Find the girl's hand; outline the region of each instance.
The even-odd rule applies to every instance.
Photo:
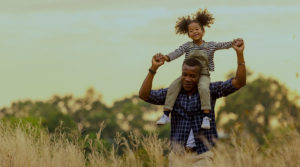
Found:
[[[234,39],[232,42],[233,45],[237,46],[241,46],[243,39],[241,38],[236,38],[238,39]]]
[[[163,56],[164,60],[168,62],[170,61],[170,58],[168,56],[164,55]]]

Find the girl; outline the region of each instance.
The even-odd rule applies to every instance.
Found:
[[[210,25],[214,23],[214,19],[212,15],[206,10],[208,9],[203,10],[199,9],[193,16],[182,17],[178,19],[175,26],[176,34],[187,34],[192,41],[187,42],[182,45],[177,49],[167,55],[163,56],[166,61],[171,61],[181,56],[185,53],[185,58],[194,57],[200,62],[202,66],[200,80],[199,78],[198,89],[200,96],[201,105],[201,109],[204,113],[204,116],[201,127],[205,129],[210,129],[210,112],[211,108],[210,99],[210,92],[209,88],[210,82],[210,71],[214,71],[214,51],[221,49],[227,49],[232,47],[232,41],[228,42],[206,42],[202,39],[204,35],[205,31],[204,27],[210,27]],[[168,90],[166,99],[164,107],[164,115],[157,122],[158,125],[162,125],[170,122],[169,115],[172,109],[178,95],[181,89],[181,80],[182,79],[178,78],[170,85]]]

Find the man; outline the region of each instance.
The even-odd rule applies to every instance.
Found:
[[[236,91],[246,84],[246,71],[243,53],[244,49],[244,43],[242,39],[238,39],[233,43],[233,47],[237,55],[237,63],[238,65],[235,77],[223,82],[215,82],[210,84],[211,102],[212,109],[210,113],[211,123],[211,129],[201,129],[201,123],[204,115],[201,111],[201,105],[199,101],[199,95],[197,86],[200,76],[201,64],[195,59],[191,58],[184,61],[182,67],[181,83],[182,89],[178,96],[172,111],[171,120],[171,142],[172,150],[169,157],[170,166],[212,166],[212,162],[213,154],[210,150],[211,146],[214,146],[214,141],[217,137],[214,108],[217,99],[228,95]],[[162,57],[162,54],[156,54],[152,59],[152,64],[146,77],[140,89],[139,94],[140,98],[152,104],[163,105],[166,97],[167,89],[151,90],[153,79],[158,68],[165,63]]]

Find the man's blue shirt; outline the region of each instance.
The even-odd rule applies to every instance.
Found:
[[[192,129],[195,137],[196,150],[198,154],[208,151],[210,146],[214,146],[214,142],[213,140],[218,138],[216,128],[214,106],[215,108],[216,99],[226,96],[238,90],[232,84],[232,78],[224,82],[215,82],[210,84],[211,104],[212,108],[209,116],[211,119],[210,123],[211,129],[201,129],[202,118],[204,117],[204,113],[201,111],[201,107],[200,98],[198,91],[195,92],[190,96],[182,89],[179,94],[173,107],[171,114],[171,141],[172,145],[176,143],[185,146],[191,129]],[[164,88],[166,89],[151,90],[150,95],[147,101],[152,104],[159,105],[164,105],[167,93],[168,88]]]

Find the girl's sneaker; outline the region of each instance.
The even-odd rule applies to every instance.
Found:
[[[206,129],[210,129],[210,118],[206,116],[203,118],[203,119],[202,123],[201,128]]]
[[[158,125],[163,125],[169,123],[170,123],[170,119],[167,115],[163,114],[163,116],[155,123]]]

